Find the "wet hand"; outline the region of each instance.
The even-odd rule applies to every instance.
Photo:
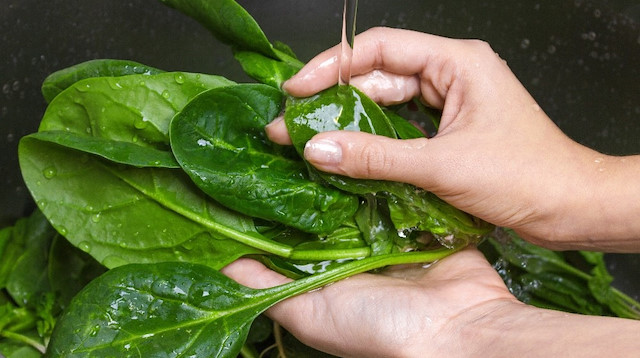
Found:
[[[385,104],[404,102],[418,96],[425,104],[442,110],[441,124],[437,134],[431,139],[395,140],[363,133],[343,132],[327,132],[319,134],[309,142],[305,151],[305,158],[319,169],[352,177],[402,181],[427,189],[457,207],[494,224],[512,228],[529,240],[555,249],[603,247],[594,243],[593,236],[607,236],[596,222],[602,221],[602,210],[593,210],[593,203],[600,199],[602,188],[596,176],[598,160],[614,160],[571,140],[550,120],[504,62],[486,43],[473,40],[456,40],[405,30],[376,28],[356,36],[352,65],[353,83],[378,102]],[[337,83],[339,47],[334,47],[315,57],[295,76],[286,83],[283,89],[295,96],[308,96]],[[271,139],[282,144],[290,143],[283,121],[276,121],[266,128]]]
[[[460,336],[462,329],[478,318],[506,307],[519,307],[523,305],[515,300],[494,270],[476,249],[470,248],[437,262],[427,269],[420,267],[391,268],[382,274],[360,274],[333,284],[322,289],[288,299],[271,308],[267,314],[307,345],[335,355],[346,357],[438,356],[451,356],[474,350],[473,344]],[[223,272],[240,283],[255,288],[264,288],[286,283],[288,279],[249,259],[241,259],[224,268]],[[461,342],[465,342],[465,349],[461,351]]]

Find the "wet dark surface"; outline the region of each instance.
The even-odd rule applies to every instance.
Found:
[[[625,0],[612,1],[566,0],[529,1],[500,0],[496,1],[360,0],[357,23],[359,31],[378,25],[406,28],[453,37],[478,38],[488,41],[508,64],[553,120],[572,138],[598,150],[612,154],[640,154],[640,2]],[[16,152],[19,138],[36,130],[45,105],[39,91],[40,84],[49,72],[86,60],[97,58],[115,58],[130,59],[167,70],[182,70],[221,74],[238,81],[248,81],[234,61],[227,47],[221,45],[195,22],[153,0],[70,0],[66,1],[0,0],[0,166],[3,174],[0,187],[0,225],[5,225],[31,211],[32,204],[20,176]],[[342,0],[239,1],[254,16],[269,38],[288,43],[304,61],[339,41]],[[611,255],[609,261],[620,286],[638,298],[640,290],[635,274],[640,271],[640,261],[636,255]]]

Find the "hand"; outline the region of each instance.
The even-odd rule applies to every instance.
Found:
[[[446,356],[451,357],[475,348],[460,335],[469,324],[483,316],[507,306],[523,306],[509,292],[501,279],[480,253],[475,248],[469,248],[437,262],[427,269],[420,267],[391,268],[382,274],[360,274],[333,284],[319,290],[288,299],[271,308],[267,314],[307,345],[342,357]],[[288,279],[249,259],[241,259],[224,268],[223,272],[240,283],[255,288],[264,288],[286,283]]]
[[[401,141],[355,132],[328,132],[319,134],[309,142],[305,151],[305,158],[319,169],[352,177],[402,181],[427,189],[458,208],[500,226],[510,227],[529,240],[553,249],[595,249],[611,251],[640,251],[640,223],[637,219],[640,209],[640,186],[631,186],[627,183],[640,175],[640,157],[619,158],[605,155],[580,145],[564,135],[542,110],[501,59],[486,43],[472,40],[454,40],[411,31],[377,28],[365,32],[356,37],[352,65],[353,83],[375,100],[384,104],[400,103],[417,96],[426,104],[443,110],[439,132],[433,138]],[[317,56],[283,87],[293,96],[307,96],[337,83],[339,47],[334,47]],[[266,129],[271,139],[282,144],[290,143],[283,121],[276,121]]]

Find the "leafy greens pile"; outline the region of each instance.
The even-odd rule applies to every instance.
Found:
[[[49,104],[37,131],[20,141],[19,156],[23,177],[37,205],[33,215],[0,232],[0,351],[7,356],[123,356],[176,355],[224,357],[253,356],[248,337],[252,322],[274,303],[355,274],[394,264],[432,262],[497,232],[492,226],[452,207],[428,192],[403,183],[352,179],[320,172],[305,163],[300,154],[305,142],[320,131],[337,130],[362,131],[404,140],[424,135],[392,111],[380,107],[352,86],[336,86],[309,98],[288,98],[279,87],[303,66],[287,46],[269,41],[250,15],[233,0],[165,0],[161,1],[198,20],[222,42],[229,44],[244,70],[259,83],[239,84],[220,76],[159,70],[136,62],[120,60],[93,60],[56,72],[46,79],[41,91]],[[530,254],[531,248],[515,237],[485,242],[500,272],[521,300],[563,310],[639,318],[637,303],[611,287],[602,256],[584,254],[588,262],[596,267],[591,274],[573,268],[560,254],[540,249]],[[296,279],[289,284],[259,291],[241,286],[216,271],[243,255],[254,257],[273,269]],[[262,128],[285,109],[285,121],[295,146],[278,146],[267,139]]]

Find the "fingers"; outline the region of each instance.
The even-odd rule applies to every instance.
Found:
[[[220,270],[224,274],[242,285],[256,289],[268,288],[284,284],[291,281],[291,280],[269,269],[257,261],[249,259],[241,258],[228,265]]]
[[[278,144],[283,145],[292,145],[292,141],[287,130],[283,117],[278,117],[264,127],[267,135],[270,140]]]
[[[418,76],[414,75],[405,76],[403,75],[398,75],[381,70],[375,70],[365,74],[352,78],[350,84],[356,87],[365,93],[369,98],[378,103],[384,105],[392,105],[407,102],[420,94],[420,80]]]
[[[428,152],[429,141],[425,138],[409,140],[398,140],[361,132],[339,131],[318,133],[305,146],[304,155],[307,160],[317,168],[323,171],[359,178],[400,181],[424,187],[426,183],[424,173],[429,167],[428,156],[422,155]]]
[[[454,78],[459,74],[457,70],[458,60],[466,57],[463,52],[468,50],[464,42],[412,31],[386,28],[373,28],[356,36],[351,71],[355,79],[359,75],[365,75],[378,70],[408,79],[414,77],[421,80],[410,80],[411,89],[414,94],[421,92],[425,100],[433,106],[442,107],[443,101]],[[338,57],[341,49],[337,46],[323,52],[310,61],[299,73],[284,84],[283,88],[293,96],[307,97],[331,86],[337,82],[339,67]],[[387,102],[387,97],[380,95],[384,98],[378,98],[383,102]],[[414,87],[419,85],[420,92]],[[387,95],[393,92],[387,91]]]

